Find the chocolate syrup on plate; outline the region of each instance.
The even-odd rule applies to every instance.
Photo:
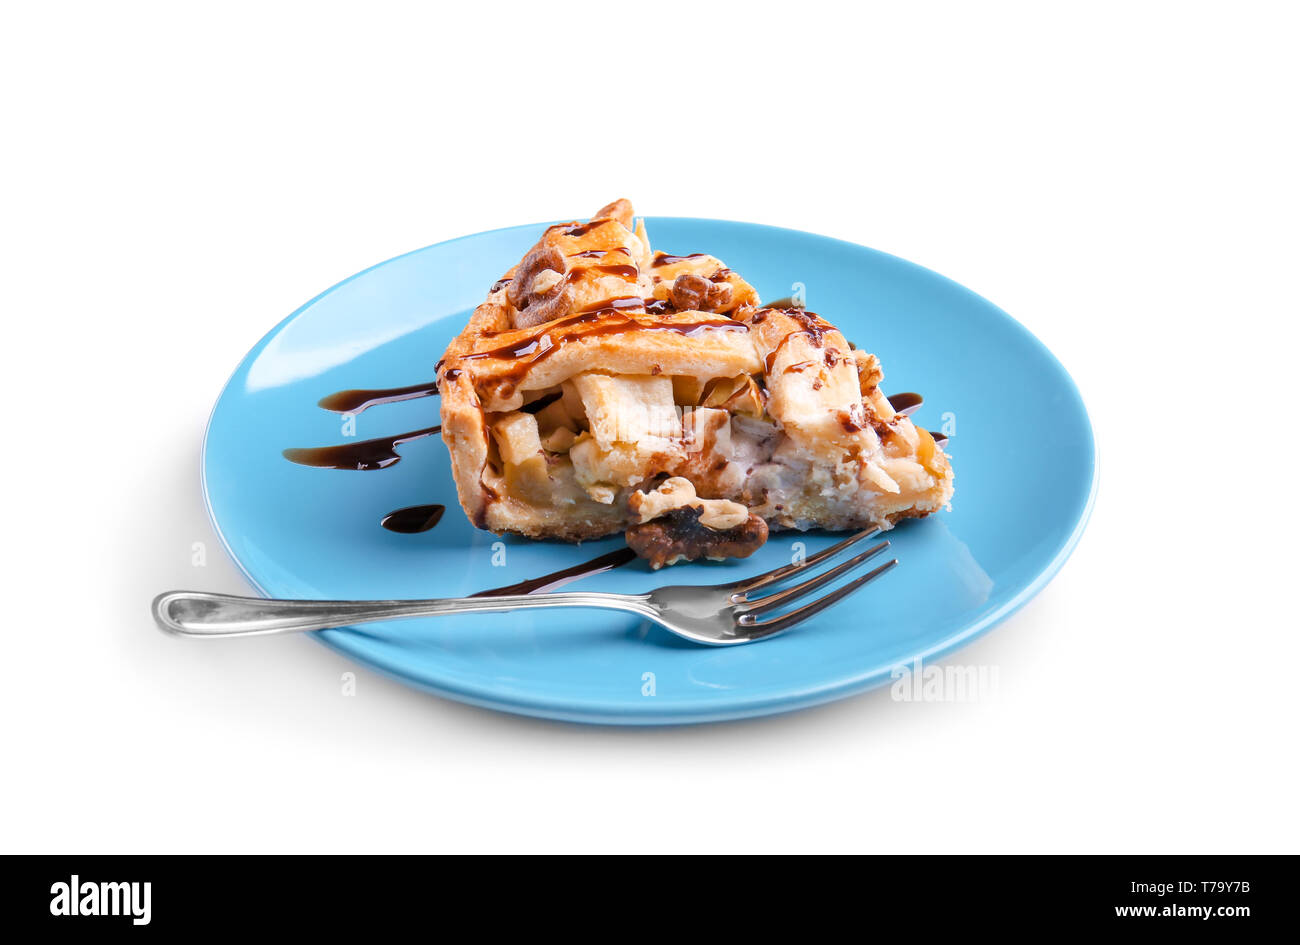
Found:
[[[551,590],[561,585],[619,567],[636,559],[637,555],[629,548],[621,548],[577,565],[511,585],[482,591],[469,596],[484,597],[538,593]]]
[[[446,510],[443,504],[429,504],[408,507],[392,511],[381,520],[381,525],[388,530],[405,534],[419,533],[430,530],[437,525]]]
[[[441,429],[440,425],[389,436],[326,447],[285,449],[282,455],[291,462],[309,467],[355,470],[373,470],[386,468],[400,461],[396,447],[414,440],[437,434]]]
[[[438,394],[437,381],[429,381],[414,385],[384,389],[352,389],[340,391],[327,396],[318,401],[318,405],[324,409],[336,412],[357,414],[372,406],[398,402],[430,396]]]
[[[904,416],[909,416],[917,410],[923,404],[923,397],[919,393],[905,392],[889,396],[888,400],[895,412]]]

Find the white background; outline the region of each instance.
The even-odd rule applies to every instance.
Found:
[[[0,848],[25,851],[448,850],[1297,851],[1297,713],[1295,339],[1300,212],[1295,13],[1282,4],[711,4],[662,1],[566,13],[560,4],[185,4],[9,4],[0,31],[4,366],[5,602],[0,681]],[[196,457],[207,413],[229,372],[263,333],[309,297],[365,266],[434,241],[505,225],[586,214],[619,194],[648,214],[737,218],[822,232],[899,254],[958,280],[1012,313],[1050,346],[1080,383],[1098,433],[1103,481],[1093,523],[1073,558],[1041,597],[953,660],[998,667],[997,697],[978,704],[896,704],[886,689],[793,716],[681,730],[602,730],[508,717],[438,700],[377,677],[304,638],[270,638],[205,645],[163,637],[147,617],[148,600],[165,587],[242,590],[201,509]],[[211,549],[207,568],[190,566],[194,541]],[[341,674],[357,671],[356,696],[340,696]]]

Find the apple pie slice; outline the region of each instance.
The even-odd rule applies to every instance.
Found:
[[[459,500],[476,527],[534,537],[583,540],[626,530],[629,545],[657,566],[679,560],[748,555],[765,541],[769,529],[890,527],[901,518],[925,516],[948,503],[954,488],[949,460],[930,435],[893,410],[879,387],[882,375],[877,358],[853,347],[827,320],[801,309],[763,309],[754,288],[715,257],[700,253],[678,256],[652,251],[644,226],[625,199],[602,208],[589,222],[552,225],[525,257],[494,286],[438,365],[443,437],[449,449]]]

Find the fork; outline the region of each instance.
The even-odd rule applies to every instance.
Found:
[[[631,612],[648,619],[679,636],[703,645],[738,645],[763,640],[790,629],[855,592],[899,563],[896,558],[787,613],[777,612],[854,570],[890,546],[884,540],[850,559],[780,591],[775,586],[820,565],[859,542],[880,534],[875,529],[858,533],[802,561],[736,582],[709,586],[678,585],[661,587],[644,594],[583,592],[414,600],[356,601],[277,600],[185,591],[169,591],[154,599],[152,609],[158,625],[166,632],[193,637],[231,637],[318,630],[391,619],[553,607],[587,607]]]

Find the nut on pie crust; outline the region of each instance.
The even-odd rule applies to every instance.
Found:
[[[491,290],[438,365],[442,426],[461,505],[476,527],[540,538],[587,540],[630,529],[628,542],[656,563],[751,553],[773,529],[890,527],[901,518],[924,516],[946,505],[954,490],[950,461],[928,433],[894,411],[880,388],[882,372],[877,358],[852,346],[830,322],[804,309],[763,309],[755,289],[718,259],[703,253],[678,256],[652,251],[645,228],[625,199],[602,208],[590,221],[555,225]]]

